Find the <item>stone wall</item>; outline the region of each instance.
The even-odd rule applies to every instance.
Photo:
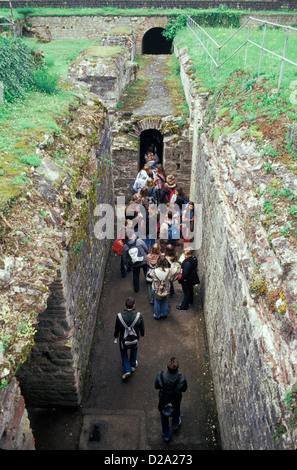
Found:
[[[88,97],[89,106],[78,109],[75,123],[70,124],[69,144],[73,146],[70,151],[73,159],[72,168],[67,175],[70,190],[69,197],[69,207],[65,224],[62,228],[65,238],[63,255],[57,267],[55,278],[50,286],[50,294],[47,301],[47,308],[39,314],[37,332],[34,338],[34,345],[28,358],[17,374],[27,405],[35,406],[54,405],[74,406],[80,403],[81,397],[97,313],[101,290],[109,247],[109,240],[99,240],[96,236],[96,208],[98,204],[105,203],[113,204],[113,183],[110,159],[110,127],[107,113],[102,104],[95,99]],[[44,150],[45,154],[54,154],[58,147],[61,151],[67,138],[67,128],[64,134]],[[47,170],[38,168],[39,173],[45,172],[45,179],[50,176]],[[78,165],[77,172],[74,171],[76,157]],[[49,158],[44,155],[43,163]]]
[[[168,18],[164,16],[153,16],[149,17],[143,16],[133,16],[129,17],[125,16],[73,16],[65,17],[61,16],[45,17],[30,17],[31,28],[37,32],[41,37],[47,40],[62,39],[85,39],[96,40],[102,37],[112,29],[121,28],[131,28],[132,31],[136,38],[136,53],[142,53],[142,40],[145,33],[152,28],[157,27],[164,28],[168,22]]]
[[[218,414],[223,448],[231,450],[260,450],[296,448],[296,433],[290,424],[290,413],[286,404],[286,392],[292,389],[296,382],[297,365],[295,320],[288,305],[285,314],[271,314],[263,297],[255,295],[251,288],[254,273],[257,268],[267,282],[279,287],[286,294],[288,303],[291,295],[296,294],[297,276],[296,252],[286,242],[284,237],[276,238],[271,246],[261,222],[256,217],[259,200],[255,197],[254,186],[264,182],[261,173],[262,164],[254,140],[242,139],[242,130],[213,141],[208,132],[197,134],[202,127],[208,102],[208,94],[198,94],[187,71],[191,65],[186,49],[175,50],[181,61],[181,74],[189,104],[193,126],[193,143],[197,142],[197,147],[193,149],[193,173],[191,193],[193,200],[202,204],[202,246],[198,252],[199,272]],[[273,436],[278,434],[280,429],[286,429],[278,442]],[[278,296],[275,305],[284,305],[283,300]]]
[[[108,108],[110,116],[114,111],[124,89],[136,79],[137,69],[137,64],[133,62],[135,56],[136,44],[136,40],[133,31],[124,35],[110,32],[103,35],[102,40],[99,46],[94,46],[83,51],[75,61],[70,66],[68,72],[68,80],[75,82],[88,87],[91,92],[99,96],[102,101]]]
[[[190,189],[191,169],[191,159],[192,145],[189,137],[188,126],[183,127],[179,125],[180,116],[170,116],[166,118],[155,117],[147,118],[137,118],[134,116],[126,116],[125,113],[117,112],[117,118],[113,124],[113,139],[112,148],[113,160],[115,164],[114,170],[115,192],[115,196],[123,196],[130,198],[132,194],[132,187],[133,181],[139,170],[139,145],[138,140],[142,132],[149,129],[156,129],[161,133],[164,145],[163,152],[163,163],[166,170],[166,174],[173,174],[180,187],[184,190],[185,194],[189,194]]]
[[[21,395],[19,385],[14,377],[5,389],[0,391],[0,449],[7,450],[35,450],[35,446],[27,411],[25,407],[25,402],[23,396]]]
[[[85,7],[90,8],[97,8],[105,6],[107,7],[122,8],[178,8],[176,9],[189,8],[201,9],[210,8],[217,8],[220,3],[216,0],[168,0],[165,4],[163,0],[147,0],[144,2],[140,0],[67,0],[63,2],[63,6],[71,8]],[[297,5],[296,1],[287,1],[283,2],[279,0],[226,0],[224,3],[230,8],[235,9],[268,10],[268,11],[281,9],[290,10],[297,9]],[[30,6],[41,7],[61,8],[61,3],[57,0],[34,0],[30,2]],[[13,2],[14,8],[27,7],[27,0],[17,0]],[[6,8],[7,6],[4,2],[0,2],[0,7]]]

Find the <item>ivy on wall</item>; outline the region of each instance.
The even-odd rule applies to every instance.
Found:
[[[0,38],[0,80],[3,84],[4,88],[4,99],[9,102],[15,101],[16,99],[24,97],[25,93],[30,89],[33,83],[34,63],[33,57],[30,50],[27,47],[19,38]]]
[[[240,28],[242,12],[226,10],[223,5],[216,10],[195,10],[187,12],[192,19],[201,26],[235,28]],[[186,26],[187,20],[187,14],[181,14],[176,17],[172,17],[169,22],[165,27],[165,32],[162,34],[169,39],[173,39],[178,30]]]

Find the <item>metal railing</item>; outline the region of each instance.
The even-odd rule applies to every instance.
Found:
[[[7,2],[9,4],[10,12],[10,19],[2,16],[0,16],[0,21],[2,21],[4,20],[4,22],[1,22],[0,25],[0,26],[5,25],[5,26],[10,25],[14,25],[13,13],[12,9],[12,5],[10,0],[1,0]]]
[[[265,51],[281,59],[281,65],[278,83],[278,89],[280,89],[282,79],[284,63],[286,62],[297,67],[297,63],[294,62],[286,58],[287,46],[289,31],[292,30],[297,32],[297,28],[270,22],[251,17],[242,24],[224,43],[220,45],[198,24],[189,16],[187,14],[187,28],[191,31],[198,41],[199,47],[203,48],[206,54],[206,57],[209,56],[211,61],[210,68],[211,72],[214,64],[216,68],[216,85],[218,82],[219,69],[234,55],[245,46],[246,48],[245,52],[244,65],[246,65],[248,53],[248,46],[251,44],[261,49],[260,58],[258,68],[258,77],[260,74],[262,65],[263,53]],[[282,56],[264,47],[267,29],[267,25],[283,28],[287,30],[283,52]],[[231,53],[227,58],[220,62],[221,52],[222,48],[241,30],[248,25],[247,39]],[[264,30],[261,46],[250,39],[250,31],[253,22],[258,22],[264,24]],[[215,59],[215,48],[217,48],[217,53]]]

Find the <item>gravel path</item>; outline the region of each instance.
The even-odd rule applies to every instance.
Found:
[[[144,70],[144,72],[150,79],[147,89],[147,98],[145,104],[133,112],[134,115],[139,117],[152,116],[166,116],[174,114],[175,109],[171,102],[168,88],[165,82],[166,74],[165,75],[166,65],[166,61],[169,55],[155,55],[153,60]]]

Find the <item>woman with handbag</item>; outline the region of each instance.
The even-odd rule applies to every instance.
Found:
[[[194,253],[193,249],[188,247],[183,250],[184,259],[181,264],[181,273],[178,277],[178,282],[181,284],[183,292],[183,299],[181,305],[177,305],[176,308],[179,310],[187,310],[189,305],[193,304],[193,286],[200,283],[199,278],[197,272],[198,265],[198,261]]]

